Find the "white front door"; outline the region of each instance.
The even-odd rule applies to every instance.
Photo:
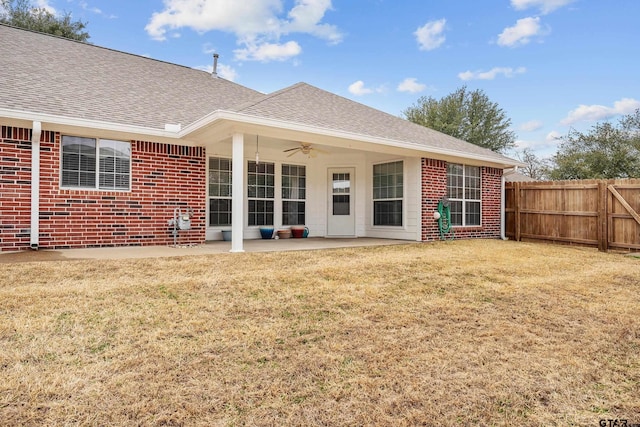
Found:
[[[355,236],[355,190],[354,186],[355,182],[355,168],[328,168],[329,193],[327,231],[327,236],[339,236],[350,237]]]

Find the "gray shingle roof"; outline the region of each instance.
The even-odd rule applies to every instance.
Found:
[[[214,78],[207,72],[96,46],[0,25],[0,107],[26,111],[163,129],[166,123],[186,125],[218,109],[225,109],[261,95],[261,93],[220,78]]]
[[[292,86],[262,97],[236,108],[236,111],[246,114],[299,123],[322,128],[333,129],[363,135],[409,143],[418,143],[429,147],[454,150],[473,154],[506,159],[492,151],[411,122],[304,83],[299,83]]]
[[[183,128],[217,110],[226,110],[263,118],[282,120],[293,123],[377,138],[422,145],[427,149],[445,149],[459,152],[462,157],[477,155],[492,159],[499,163],[512,164],[513,160],[496,153],[339,96],[304,83],[300,83],[268,95],[263,94],[221,78],[214,78],[207,72],[93,45],[24,30],[0,24],[0,107],[21,111],[162,129],[167,124],[181,124]]]

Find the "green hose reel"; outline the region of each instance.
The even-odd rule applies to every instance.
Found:
[[[437,218],[440,237],[440,240],[450,240],[454,239],[454,234],[453,229],[451,224],[450,201],[446,198],[442,198],[438,203],[438,213]]]

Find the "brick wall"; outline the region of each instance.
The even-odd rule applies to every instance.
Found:
[[[478,238],[500,238],[500,232],[501,208],[500,204],[501,196],[501,182],[502,170],[488,167],[481,167],[482,209],[481,227],[453,227],[455,239]],[[437,221],[433,219],[433,214],[437,209],[439,200],[446,196],[446,187],[447,163],[443,161],[423,158],[422,163],[422,241],[438,240],[440,236]]]
[[[423,158],[421,162],[422,166],[422,241],[439,240],[438,222],[433,219],[433,212],[437,211],[438,203],[442,198],[446,196],[446,182],[447,166],[446,162],[438,160]]]
[[[13,250],[28,248],[30,243],[31,173],[31,130],[29,129],[0,126],[0,249]],[[41,140],[54,137],[50,132],[42,132]]]
[[[192,220],[192,230],[178,232],[178,244],[203,243],[205,238],[206,168],[205,150],[201,147],[193,147],[138,141],[132,141],[131,174],[131,191],[113,191],[60,189],[60,133],[43,132],[41,148],[40,225],[39,243],[41,248],[97,247],[104,246],[159,245],[173,244],[173,236],[167,222],[173,215],[175,208],[191,207],[195,214]],[[11,168],[0,176],[0,186],[3,198],[11,199],[11,204],[6,207],[3,199],[0,243],[0,250],[14,250],[29,247],[30,207],[30,161],[31,151],[29,131],[13,129],[13,134],[22,132],[24,138],[0,142],[1,157],[3,169]]]

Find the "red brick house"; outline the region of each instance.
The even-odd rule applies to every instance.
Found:
[[[312,237],[374,237],[423,241],[439,239],[439,227],[433,216],[441,199],[448,196],[455,238],[497,238],[501,237],[503,171],[521,164],[514,160],[300,82],[271,94],[263,94],[206,72],[91,45],[0,25],[0,250],[135,245],[162,245],[174,243],[173,227],[168,223],[177,214],[191,214],[191,228],[176,233],[179,244],[221,240],[221,230],[232,230],[231,251],[242,251],[242,239],[258,238],[261,225],[281,228],[306,225]]]

